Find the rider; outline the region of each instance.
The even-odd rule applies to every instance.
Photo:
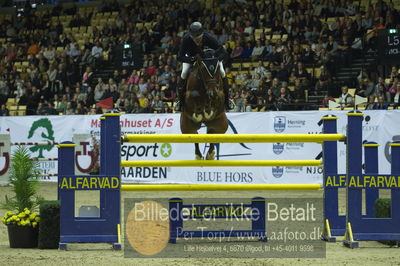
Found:
[[[176,104],[175,110],[182,111],[182,108],[185,102],[186,83],[189,72],[191,65],[195,62],[197,54],[201,54],[204,46],[215,50],[215,54],[219,61],[220,72],[223,79],[223,88],[225,96],[225,104],[226,110],[232,109],[230,105],[229,98],[229,91],[228,84],[223,66],[222,61],[225,57],[227,53],[221,44],[209,33],[204,31],[201,22],[193,22],[189,28],[189,32],[185,34],[182,40],[181,45],[178,56],[179,61],[183,62],[182,69],[181,78],[178,85],[178,92],[179,100]]]

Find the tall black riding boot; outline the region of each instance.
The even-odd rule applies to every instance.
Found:
[[[178,96],[178,100],[175,105],[175,111],[182,111],[185,103],[186,84],[187,79],[182,79],[182,78],[179,80],[177,92]]]
[[[229,95],[229,88],[228,81],[226,77],[224,77],[223,80],[223,89],[225,97],[225,102],[224,100],[225,108],[228,111],[233,109],[232,103],[231,103]]]

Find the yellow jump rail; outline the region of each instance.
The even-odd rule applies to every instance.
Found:
[[[163,161],[121,161],[121,167],[256,167],[279,166],[322,166],[322,160],[172,160],[168,161],[164,160]]]
[[[284,143],[323,142],[324,141],[345,141],[345,134],[163,134],[151,135],[131,134],[127,134],[122,137],[122,142],[131,143],[155,143],[153,142],[162,143],[273,143],[275,142]]]
[[[277,190],[283,191],[294,190],[318,190],[322,189],[322,185],[318,184],[249,184],[245,185],[229,184],[201,184],[191,185],[185,184],[145,185],[127,184],[125,185],[121,185],[121,190],[124,191],[257,191],[270,190],[268,191]]]

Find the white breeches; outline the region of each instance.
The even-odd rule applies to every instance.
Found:
[[[182,79],[186,79],[188,76],[191,65],[191,64],[184,62],[183,61],[181,77]],[[225,73],[225,72],[222,61],[218,61],[218,63],[220,71],[221,76],[224,78],[226,74]]]

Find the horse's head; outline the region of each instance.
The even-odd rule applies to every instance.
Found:
[[[222,79],[219,69],[218,59],[215,57],[213,52],[205,51],[202,56],[198,55],[194,64],[192,70],[188,79],[186,97],[186,102],[184,112],[192,118],[196,122],[210,121],[224,112],[224,99]]]
[[[215,97],[219,90],[223,89],[222,88],[221,78],[219,68],[219,62],[215,55],[215,50],[206,50],[200,55],[198,54],[196,58],[196,63],[198,74],[198,79],[200,79],[204,89],[209,97]]]

